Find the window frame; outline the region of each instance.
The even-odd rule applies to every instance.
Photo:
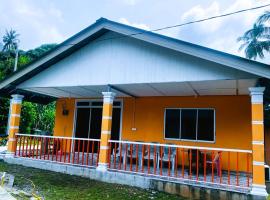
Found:
[[[164,120],[163,125],[163,139],[168,140],[181,141],[194,142],[211,143],[215,143],[216,141],[216,112],[215,108],[186,108],[188,107],[183,108],[179,108],[175,107],[171,108],[170,107],[166,107],[164,111],[164,115],[163,120]],[[198,135],[198,111],[200,110],[213,110],[214,114],[214,137],[213,141],[201,140],[199,140],[197,139]],[[182,125],[181,120],[182,114],[182,110],[195,110],[197,111],[196,118],[196,138],[195,140],[189,139],[181,139],[181,127]],[[166,111],[168,110],[180,110],[180,125],[179,138],[166,138],[165,132],[166,124]]]

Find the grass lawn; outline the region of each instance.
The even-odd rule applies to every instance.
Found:
[[[164,193],[147,190],[126,186],[114,184],[104,183],[77,176],[74,176],[32,168],[25,167],[18,165],[13,165],[0,161],[0,171],[4,171],[11,174],[15,175],[14,187],[23,190],[30,192],[32,187],[29,179],[35,184],[37,193],[41,196],[48,200],[65,200],[70,199],[74,200],[99,199],[165,199],[169,200],[177,199],[181,199],[179,196],[166,194]]]

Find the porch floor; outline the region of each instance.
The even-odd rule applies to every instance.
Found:
[[[184,170],[182,170],[182,166],[178,165],[174,171],[168,168],[168,164],[164,162],[162,169],[155,169],[152,163],[147,160],[144,161],[144,165],[142,168],[135,160],[130,165],[130,159],[126,164],[122,162],[120,164],[116,159],[115,161],[112,157],[109,166],[109,171],[119,171],[119,172],[136,174],[149,177],[156,179],[173,182],[180,183],[197,186],[225,190],[234,191],[244,193],[248,193],[250,189],[252,182],[252,178],[250,174],[242,173],[243,172],[230,171],[230,173],[226,170],[222,170],[221,176],[218,176],[216,168],[212,176],[211,169],[207,170],[206,175],[202,170],[196,173],[196,169],[191,175],[188,166],[184,166]],[[24,157],[41,160],[46,160],[48,161],[66,164],[93,168],[97,167],[98,158],[98,154],[95,153],[87,155],[82,153],[83,152],[72,154],[74,153],[68,154],[57,155],[45,154],[31,154],[19,155],[18,150],[15,154],[19,157]]]

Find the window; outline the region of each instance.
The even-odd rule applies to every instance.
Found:
[[[215,127],[215,113],[214,109],[165,109],[165,139],[180,139],[184,140],[205,141],[214,141]]]
[[[103,102],[101,101],[92,101],[91,104],[93,106],[103,106]]]
[[[89,106],[89,102],[77,102],[77,106]]]
[[[197,140],[214,141],[214,121],[214,110],[208,110],[204,109],[206,110],[198,110],[198,118],[197,135]]]
[[[79,100],[78,102],[77,100],[76,106],[79,107],[101,107],[102,109],[103,105],[103,100]],[[116,107],[121,108],[122,104],[123,103],[119,100],[115,100],[113,103],[113,107]]]

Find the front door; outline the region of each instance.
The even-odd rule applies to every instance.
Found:
[[[75,137],[77,138],[81,138],[100,139],[101,133],[102,114],[102,110],[103,102],[101,101],[78,101],[76,104],[76,114]],[[119,140],[120,136],[121,112],[122,105],[120,101],[115,101],[113,107],[112,126],[111,135],[111,139],[114,140]],[[84,148],[82,142],[80,142],[76,140],[75,144],[75,151],[82,151],[82,150],[86,151],[86,147],[87,143],[85,141],[84,146]],[[90,145],[90,149],[92,149],[92,143],[94,146],[94,152],[97,152],[97,148],[98,148],[97,142],[93,143],[91,141]]]

